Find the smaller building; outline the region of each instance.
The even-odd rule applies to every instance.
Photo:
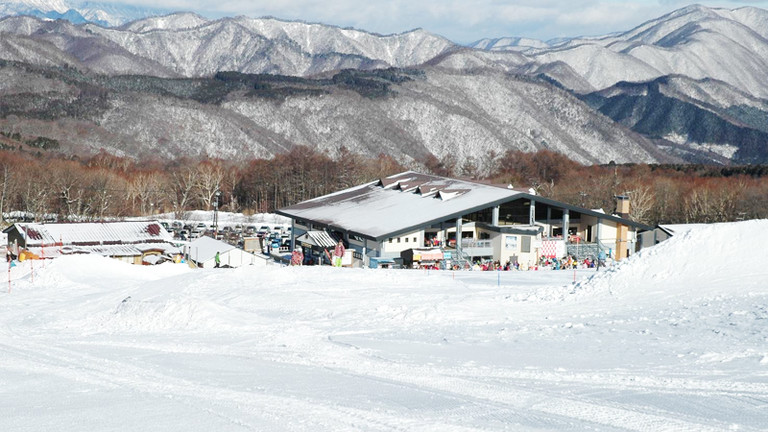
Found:
[[[261,255],[252,254],[224,242],[210,237],[204,236],[195,240],[184,246],[184,255],[189,261],[193,262],[200,268],[215,268],[215,258],[217,251],[219,254],[221,267],[225,267],[234,268],[249,265],[266,266],[267,258]]]
[[[414,248],[406,250],[401,253],[401,257],[403,264],[406,268],[418,268],[425,267],[430,268],[435,267],[444,269],[450,267],[450,257],[447,263],[444,251],[438,247],[429,247],[427,248]]]
[[[169,233],[156,221],[116,221],[110,222],[62,223],[16,223],[3,230],[7,237],[8,251],[17,256],[23,251],[40,258],[53,258],[64,255],[79,254],[96,254],[110,257],[134,264],[154,263],[161,261],[163,256],[169,257],[180,252]]]
[[[655,245],[674,236],[705,226],[707,224],[660,224],[653,228],[654,229],[643,230],[638,233],[639,243],[639,249],[644,249]]]
[[[305,264],[331,265],[332,261],[332,255],[338,241],[329,235],[326,231],[318,230],[310,230],[299,236],[295,240],[297,244],[301,246],[303,251]],[[353,264],[354,250],[347,248],[342,259],[342,266],[347,267]]]

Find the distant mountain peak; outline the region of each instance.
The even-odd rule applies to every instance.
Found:
[[[209,20],[193,12],[178,12],[160,16],[155,16],[144,18],[127,23],[119,27],[119,29],[138,33],[159,30],[169,30],[171,31],[188,29],[198,27],[209,22]]]
[[[140,7],[117,3],[107,3],[73,0],[5,0],[0,3],[0,16],[28,15],[44,19],[65,19],[77,24],[89,22],[103,26],[118,26],[128,22],[147,17],[166,14],[171,12],[167,9]]]

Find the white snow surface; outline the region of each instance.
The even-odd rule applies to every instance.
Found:
[[[699,226],[643,251],[605,271],[458,272],[287,267],[194,270],[179,264],[139,267],[100,257],[72,256],[41,263],[28,261],[10,269],[11,284],[0,295],[0,431],[73,431],[138,430],[189,431],[381,431],[597,430],[754,431],[768,428],[768,286],[764,253],[768,220]]]

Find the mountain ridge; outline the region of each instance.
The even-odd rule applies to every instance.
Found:
[[[129,148],[105,145],[110,151],[138,156],[143,152],[171,155],[180,153],[235,156],[235,147],[201,130],[196,133],[222,145],[218,148],[184,134],[194,148],[184,149],[178,138],[165,136],[175,121],[208,124],[220,133],[227,126],[242,131],[226,139],[242,141],[238,149],[255,157],[269,156],[296,145],[312,145],[334,154],[342,147],[375,156],[376,145],[412,163],[431,155],[441,158],[519,150],[554,149],[584,163],[661,161],[666,160],[720,163],[768,163],[768,146],[762,116],[768,117],[768,83],[763,75],[768,65],[768,11],[757,8],[716,9],[692,5],[644,23],[628,31],[604,36],[542,43],[518,38],[497,38],[512,49],[494,49],[492,41],[479,42],[485,49],[463,47],[421,29],[384,36],[360,30],[273,18],[228,17],[212,20],[188,12],[143,18],[112,27],[89,23],[76,25],[63,20],[52,21],[26,16],[0,18],[0,59],[52,69],[76,70],[84,76],[99,76],[95,83],[77,85],[104,95],[97,115],[81,119],[102,130],[97,136],[114,135]],[[2,108],[30,124],[40,110],[63,119],[77,111],[57,107],[64,99],[77,100],[77,94],[60,95],[31,92],[25,100],[12,85],[27,89],[22,81],[0,85],[0,90],[17,96]],[[128,134],[101,127],[117,115],[131,128]],[[162,127],[140,110],[141,104],[157,107],[155,115],[169,117]],[[92,151],[98,145],[72,143],[62,131],[61,138],[72,151]],[[625,154],[607,145],[606,136],[617,136]],[[239,78],[226,83],[226,71],[258,78]],[[406,107],[420,106],[421,118],[414,112],[396,117]],[[339,117],[311,115],[313,109],[338,113]],[[654,106],[663,107],[672,117],[649,112]],[[132,96],[122,93],[117,81],[133,89]],[[488,91],[488,86],[509,97],[507,101]],[[340,108],[345,103],[356,106],[356,114]],[[537,101],[521,96],[522,89],[536,95]],[[407,69],[418,71],[425,80],[402,72]],[[564,120],[571,114],[580,120],[569,126]],[[269,117],[273,123],[254,121],[257,116]],[[182,108],[168,97],[185,101]],[[586,124],[601,125],[590,133]],[[402,143],[393,142],[390,136],[401,136]],[[521,42],[539,46],[522,49]],[[321,131],[334,129],[341,137]],[[275,117],[268,111],[281,112],[282,118]],[[284,109],[292,106],[301,116]]]
[[[0,5],[0,16],[26,15],[44,19],[77,19],[79,23],[91,22],[106,26],[116,26],[145,17],[170,13],[169,9],[140,7],[117,3],[105,3],[88,1],[68,0],[5,0]]]

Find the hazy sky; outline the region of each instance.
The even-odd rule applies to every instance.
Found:
[[[210,18],[243,15],[253,17],[272,16],[283,19],[308,21],[354,28],[384,34],[398,33],[420,27],[460,43],[467,43],[487,37],[522,36],[547,40],[555,37],[598,35],[630,29],[648,20],[695,2],[675,0],[478,0],[473,1],[451,0],[192,0],[123,0],[117,2],[195,12]],[[749,6],[768,8],[768,0],[723,0],[697,2],[707,6],[730,8]]]

